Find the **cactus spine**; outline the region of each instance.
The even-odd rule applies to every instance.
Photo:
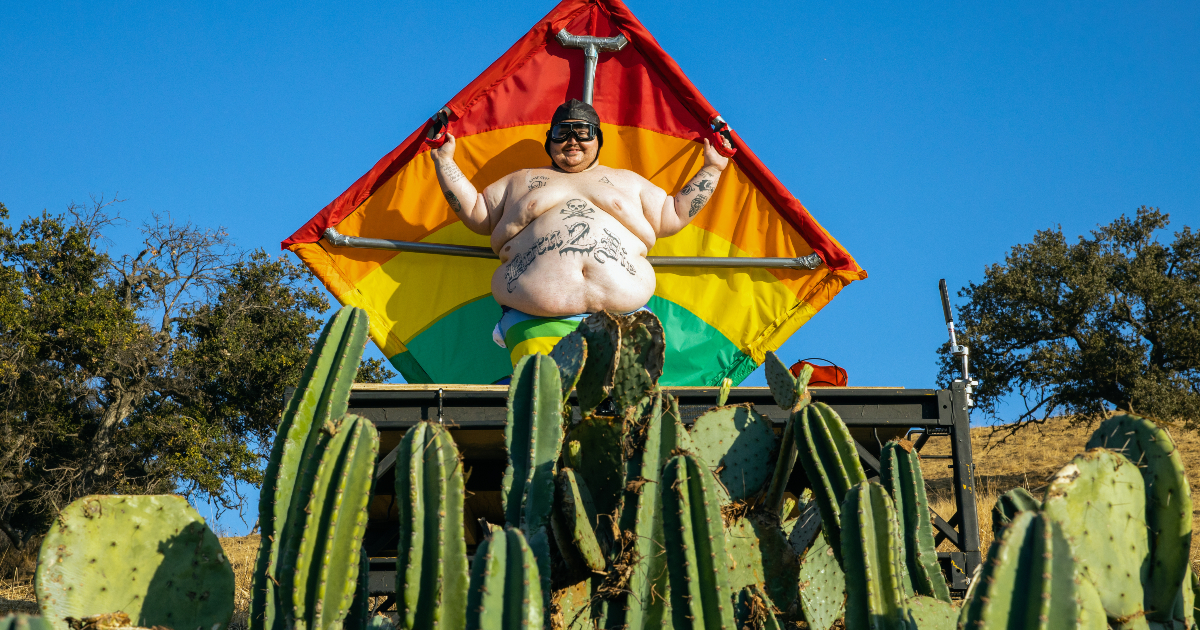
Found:
[[[1119,415],[1105,421],[1090,438],[1087,448],[1104,447],[1122,454],[1137,466],[1143,477],[1146,495],[1146,523],[1148,527],[1151,561],[1146,585],[1144,605],[1149,621],[1183,621],[1175,614],[1176,600],[1184,589],[1189,566],[1188,554],[1191,546],[1193,509],[1189,488],[1180,454],[1167,432],[1146,419],[1131,415]]]
[[[1075,457],[1072,462],[1059,471],[1048,487],[1043,505],[1044,514],[1061,525],[1066,536],[1071,539],[1087,578],[1098,587],[1103,606],[1108,617],[1114,619],[1139,620],[1143,628],[1143,588],[1148,570],[1148,542],[1145,523],[1145,492],[1142,477],[1136,466],[1120,455],[1098,447]]]
[[[542,578],[539,574],[538,563],[523,533],[519,529],[493,527],[489,536],[477,548],[471,571],[469,589],[466,601],[466,630],[535,630],[543,627],[543,594],[541,590]]]
[[[459,454],[449,433],[438,424],[422,421],[408,430],[397,448],[395,480],[400,523],[397,564],[396,587],[400,628],[461,628],[465,622],[462,604],[466,596],[468,572],[463,527],[464,485]]]
[[[125,612],[136,626],[148,627],[157,625],[178,628],[200,627],[221,630],[228,625],[234,610],[234,574],[219,542],[200,516],[183,498],[172,495],[90,496],[72,502],[60,513],[41,545],[34,585],[45,622],[57,630],[68,630],[67,617],[81,618],[118,611]]]
[[[949,591],[938,562],[926,492],[918,455],[908,441],[892,441],[884,446],[881,456],[881,481],[892,497],[900,522],[905,562],[913,593],[951,602]]]
[[[992,543],[983,567],[961,612],[960,623],[964,628],[1027,628],[1040,630],[1105,629],[1107,624],[1096,588],[1081,574],[1061,525],[1036,512],[1020,511]]]
[[[707,466],[694,455],[684,454],[671,458],[666,464],[661,481],[664,521],[664,534],[669,575],[673,622],[676,629],[702,628],[706,630],[726,629],[733,630],[732,602],[727,573],[727,564],[721,516],[718,509],[718,499]]]
[[[826,405],[818,402],[802,408],[798,430],[794,434],[798,457],[809,479],[831,547],[839,554],[841,548],[839,527],[842,502],[850,488],[867,479],[858,457],[854,441],[845,425],[834,411]]]
[[[250,625],[253,630],[285,630],[291,615],[291,579],[294,569],[288,556],[294,554],[303,530],[303,512],[311,490],[312,472],[305,473],[305,467],[315,468],[314,452],[325,424],[341,417],[347,410],[350,389],[364,348],[369,324],[365,310],[343,306],[325,326],[281,420],[266,469],[259,503],[261,539],[251,592]]]

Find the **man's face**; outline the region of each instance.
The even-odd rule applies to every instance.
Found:
[[[595,162],[599,148],[599,141],[597,137],[585,142],[581,142],[572,134],[565,142],[557,142],[551,139],[549,143],[550,155],[554,163],[562,170],[568,172],[581,172],[587,169]],[[564,122],[583,122],[572,119]]]

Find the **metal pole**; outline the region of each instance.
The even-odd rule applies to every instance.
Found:
[[[814,254],[793,258],[771,257],[693,257],[671,256],[646,256],[647,261],[656,268],[669,267],[750,268],[815,269],[824,263],[818,254]],[[491,259],[499,259],[498,255],[486,247],[413,242],[394,240],[347,236],[330,227],[325,230],[324,237],[334,246],[408,252]]]
[[[970,420],[968,402],[968,384],[962,380],[956,380],[951,384],[952,443],[954,496],[957,509],[960,549],[964,555],[965,565],[961,568],[968,579],[973,578],[975,570],[981,562],[979,523],[976,504],[974,468],[970,428]]]

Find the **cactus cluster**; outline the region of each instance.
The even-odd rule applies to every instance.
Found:
[[[831,407],[812,402],[806,387],[811,368],[794,377],[772,353],[767,353],[766,377],[778,405],[790,414],[781,435],[750,405],[725,405],[731,389],[723,386],[717,406],[685,428],[677,401],[657,384],[663,368],[663,332],[655,316],[644,312],[625,316],[593,315],[549,354],[521,358],[509,386],[501,501],[504,523],[482,523],[486,533],[469,567],[464,532],[464,471],[452,436],[441,425],[422,421],[407,431],[395,452],[398,514],[397,625],[407,629],[733,629],[829,628],[841,617],[848,629],[940,630],[954,628],[1194,628],[1198,580],[1187,565],[1193,507],[1181,459],[1167,432],[1142,417],[1118,416],[1103,422],[1082,453],[1055,475],[1041,500],[1020,489],[1001,496],[993,509],[994,541],[961,606],[954,604],[938,563],[919,458],[912,444],[899,439],[882,446],[879,480],[868,479],[849,431]],[[367,595],[368,561],[361,547],[379,440],[372,423],[346,413],[349,390],[365,342],[366,314],[348,307],[329,321],[279,426],[260,500],[262,541],[253,582],[250,627],[256,630],[390,629],[391,622],[372,614]],[[36,583],[43,617],[9,616],[0,630],[156,625],[178,630],[223,630],[232,615],[233,575],[215,537],[182,498],[166,497],[85,497],[66,508],[42,547]],[[798,462],[812,486],[796,497],[787,485]],[[575,391],[580,414],[568,404]]]

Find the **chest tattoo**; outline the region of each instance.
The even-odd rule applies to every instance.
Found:
[[[537,188],[540,188],[546,185],[548,181],[548,176],[533,176],[530,180],[528,186],[528,190],[533,190]]]
[[[579,199],[573,199],[566,203],[567,207],[560,210],[560,214],[565,215],[565,218],[581,218],[586,220],[591,218],[591,216],[594,212],[593,208],[588,207],[587,203]]]

